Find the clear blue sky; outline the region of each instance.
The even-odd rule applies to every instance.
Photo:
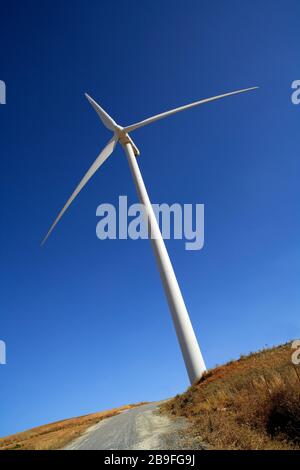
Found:
[[[1,367],[0,436],[48,422],[142,400],[158,400],[185,390],[188,381],[153,256],[148,241],[101,241],[96,238],[96,207],[103,202],[117,203],[119,195],[127,194],[131,204],[137,200],[127,163],[120,147],[110,158],[70,208],[42,250],[39,244],[53,218],[110,136],[84,97],[86,90],[124,126],[167,109],[216,94],[259,84],[260,90],[202,106],[136,131],[134,137],[142,152],[139,162],[153,202],[205,203],[205,245],[202,251],[185,251],[183,241],[166,242],[208,367],[251,351],[299,337],[299,276],[300,272],[299,173],[300,168],[299,139],[300,106],[291,105],[291,82],[300,78],[299,43],[299,1],[105,1],[2,2],[0,24],[0,78],[7,84],[7,105],[0,106],[1,202],[1,303],[0,338],[7,342],[7,365]]]

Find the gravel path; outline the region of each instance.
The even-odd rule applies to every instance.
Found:
[[[64,448],[67,450],[140,450],[138,449],[153,450],[182,449],[182,435],[181,431],[185,428],[187,423],[184,419],[171,419],[164,415],[159,414],[158,409],[162,402],[156,402],[127,410],[113,417],[105,419],[87,430],[83,435]]]

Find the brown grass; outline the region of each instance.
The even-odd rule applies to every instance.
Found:
[[[60,421],[37,427],[24,432],[19,433],[6,437],[0,439],[0,450],[50,450],[61,449],[74,439],[78,437],[88,428],[106,418],[114,416],[124,410],[132,408],[141,404],[135,405],[128,405],[106,411],[81,416]]]
[[[206,442],[214,448],[223,449],[300,449],[300,366],[294,366],[291,362],[291,343],[273,348],[260,351],[247,357],[243,356],[238,360],[208,371],[202,379],[191,387],[183,394],[176,397],[162,406],[161,410],[175,417],[181,416],[186,417],[192,425],[188,428],[186,439],[187,447],[194,446],[198,442],[200,447],[202,441]]]

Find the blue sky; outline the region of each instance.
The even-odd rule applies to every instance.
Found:
[[[96,208],[101,202],[117,203],[119,195],[127,195],[130,203],[138,202],[127,163],[119,147],[76,200],[41,250],[40,242],[56,214],[110,136],[105,129],[83,95],[88,91],[123,126],[167,109],[216,94],[250,86],[260,85],[259,91],[208,104],[136,131],[133,136],[142,153],[139,162],[152,202],[205,203],[205,247],[200,251],[185,251],[183,241],[167,241],[167,246],[208,367],[257,349],[299,337],[299,282],[300,266],[299,231],[299,130],[300,106],[291,104],[291,82],[300,78],[299,45],[299,2],[295,1],[132,1],[54,1],[2,2],[0,25],[1,52],[0,77],[7,85],[7,105],[0,106],[1,196],[1,305],[0,338],[7,343],[7,365],[1,367],[0,436],[52,421],[143,400],[158,400],[185,390],[188,381],[149,242],[126,240],[99,241],[96,237]]]

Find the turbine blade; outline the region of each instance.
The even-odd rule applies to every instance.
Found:
[[[139,122],[124,128],[125,132],[130,132],[136,129],[149,124],[158,120],[169,116],[176,113],[196,106],[202,104],[219,99],[229,96],[245,92],[259,88],[257,87],[250,87],[252,88],[243,89],[223,94],[208,98],[179,107],[151,117]]]
[[[114,131],[118,128],[117,123],[113,120],[111,116],[103,110],[97,102],[86,93],[85,94],[85,95],[88,100],[95,110],[99,116],[103,123],[109,130]]]
[[[104,148],[82,179],[64,206],[51,226],[48,232],[40,245],[43,245],[56,225],[77,195],[90,179],[99,168],[112,153],[118,140],[117,136],[115,134],[113,137]]]

